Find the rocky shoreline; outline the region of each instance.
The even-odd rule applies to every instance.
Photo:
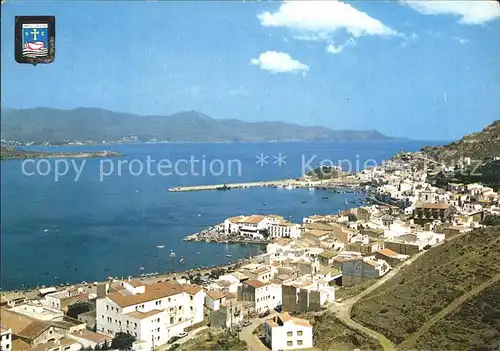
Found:
[[[183,241],[188,242],[196,242],[215,243],[222,244],[220,243],[231,244],[259,245],[265,245],[269,243],[269,240],[262,240],[250,238],[243,238],[239,235],[233,236],[229,236],[219,232],[216,225],[215,227],[210,227],[198,233],[195,233],[184,238]]]

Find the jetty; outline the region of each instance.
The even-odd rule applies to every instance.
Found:
[[[243,183],[229,183],[221,184],[203,185],[179,187],[169,188],[168,191],[173,192],[206,191],[215,190],[225,190],[243,188],[258,187],[289,188],[310,188],[326,190],[328,189],[347,188],[358,188],[360,184],[359,180],[351,177],[343,177],[339,178],[320,181],[314,181],[291,179],[272,181],[245,182]]]

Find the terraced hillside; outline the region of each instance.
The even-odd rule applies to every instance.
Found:
[[[352,311],[352,317],[367,327],[383,334],[398,345],[398,349],[429,348],[445,349],[444,345],[455,345],[447,349],[462,350],[487,345],[492,349],[500,338],[500,299],[493,299],[499,292],[491,292],[492,287],[497,286],[500,279],[500,227],[496,226],[474,231],[452,240],[432,249],[409,266],[405,268],[395,277],[356,303]],[[474,324],[466,317],[467,305],[479,307],[470,313],[470,318],[474,318]],[[489,305],[480,305],[482,300],[489,301]],[[464,330],[470,331],[464,334]]]

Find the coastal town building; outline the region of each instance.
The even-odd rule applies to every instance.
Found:
[[[219,310],[221,305],[230,300],[236,299],[236,296],[228,292],[217,290],[206,291],[205,302],[205,306],[209,309],[215,311]]]
[[[100,347],[106,344],[110,345],[112,341],[112,337],[102,334],[97,333],[87,330],[79,330],[79,331],[68,334],[68,339],[72,339],[82,345],[82,347],[95,349],[96,347]]]
[[[301,234],[301,227],[299,224],[295,224],[287,221],[280,221],[277,223],[270,223],[267,228],[270,238],[287,238],[296,239],[300,238]]]
[[[391,268],[388,263],[383,260],[367,257],[361,258],[347,259],[341,262],[342,278],[342,286],[352,286],[367,280],[378,278],[386,274]]]
[[[83,289],[76,289],[72,290],[66,289],[65,290],[47,294],[42,301],[43,304],[50,308],[52,308],[60,311],[67,312],[68,306],[75,303],[80,302],[85,302],[89,301],[89,294],[81,290]]]
[[[0,350],[11,350],[12,348],[12,333],[11,329],[6,329],[2,327],[0,327]]]
[[[255,313],[260,314],[272,310],[276,307],[282,305],[282,286],[274,283],[264,283],[258,280],[248,280],[243,283],[238,292],[238,300],[247,301],[254,303]]]
[[[416,203],[413,215],[415,223],[422,224],[432,221],[437,219],[443,221],[450,221],[452,213],[452,209],[450,205],[445,203]]]
[[[120,289],[97,299],[97,332],[112,336],[119,332],[126,332],[147,343],[151,347],[162,345],[171,338],[183,332],[184,328],[203,321],[203,309],[205,298],[205,293],[200,287],[191,285],[182,285],[177,282],[161,282],[148,285],[136,280],[125,280],[121,285]]]
[[[71,319],[61,318],[53,319],[49,318],[43,319],[38,319],[33,316],[40,317],[40,311],[36,311],[32,313],[29,309],[23,309],[24,313],[20,313],[8,308],[3,308],[0,310],[1,324],[3,329],[10,330],[11,346],[13,350],[66,350],[79,350],[82,346],[74,340],[68,338],[67,336],[72,333],[87,329],[84,324]]]
[[[306,349],[313,347],[313,326],[308,320],[299,318],[292,317],[289,313],[285,312],[265,321],[265,342],[273,351],[282,350]]]
[[[244,319],[250,318],[248,317],[255,312],[255,307],[252,302],[244,301],[240,301],[232,299],[225,302],[221,304],[219,309],[215,311],[210,311],[210,327],[217,329],[228,329],[238,325],[242,323]]]
[[[27,304],[17,305],[9,310],[29,317],[35,319],[43,321],[62,321],[64,317],[64,313],[61,311],[49,308],[42,305],[32,305],[25,303]]]
[[[322,276],[308,275],[292,281],[288,282],[282,286],[282,310],[289,312],[297,312],[320,311],[322,307],[335,301],[335,295],[334,280],[342,276],[340,272],[335,275]]]
[[[222,226],[223,233],[227,235],[239,235],[243,237],[260,239],[269,238],[291,238],[295,239],[300,238],[301,231],[299,224],[295,224],[285,220],[279,216],[270,216],[258,215],[242,216],[231,217],[225,220]]]
[[[407,234],[401,235],[393,239],[384,242],[384,247],[400,254],[408,255],[412,255],[426,248],[424,247],[437,245],[445,240],[446,234],[442,233],[438,233],[425,231],[420,231]]]

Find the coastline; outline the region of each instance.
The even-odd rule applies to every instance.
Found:
[[[1,161],[10,160],[31,159],[54,158],[92,158],[115,157],[121,157],[125,155],[117,152],[107,151],[97,151],[75,152],[56,152],[34,151],[30,151],[7,148],[2,150],[2,153],[0,159]]]
[[[292,189],[297,188],[309,188],[319,190],[338,189],[358,191],[361,186],[361,182],[351,177],[342,177],[326,180],[316,181],[318,180],[296,179],[288,179],[272,181],[262,181],[238,183],[231,183],[191,186],[169,188],[168,191],[173,192],[180,192],[203,191],[213,190],[224,191],[234,189],[256,187],[267,187]]]
[[[169,271],[157,274],[151,273],[148,276],[144,275],[130,275],[131,279],[139,280],[149,284],[160,281],[182,279],[183,276],[188,277],[191,275],[200,275],[202,276],[210,273],[215,270],[236,270],[239,266],[252,261],[253,256],[246,258],[242,258],[226,264],[207,266],[200,267],[195,269],[191,269],[180,271]],[[5,290],[0,289],[0,296],[7,298],[15,298],[21,296],[29,297],[38,296],[39,289],[46,287],[50,287],[50,285],[39,285],[41,286],[25,288]],[[116,280],[122,279],[127,277],[110,277],[111,279],[93,282],[94,281],[75,283],[66,283],[52,286],[59,290],[72,286],[77,287],[86,287],[90,289],[91,284],[95,290],[95,283],[99,284],[110,283]]]

